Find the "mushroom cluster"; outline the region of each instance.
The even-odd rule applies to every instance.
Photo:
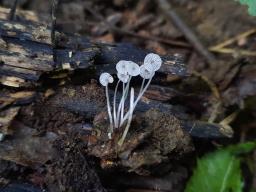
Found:
[[[124,131],[121,138],[118,143],[121,147],[125,139],[129,129],[131,123],[134,110],[138,102],[143,95],[147,89],[156,71],[161,67],[162,61],[160,56],[153,53],[148,53],[145,58],[143,65],[140,66],[132,61],[128,61],[122,60],[117,63],[116,66],[118,81],[116,85],[113,100],[113,107],[111,108],[108,90],[108,84],[113,83],[114,79],[110,74],[105,72],[100,75],[100,82],[105,88],[107,102],[107,106],[110,124],[110,128],[108,134],[110,139],[114,130],[123,126],[126,124]],[[143,78],[139,93],[137,94],[137,98],[135,98],[134,91],[133,87],[130,88],[130,82],[132,78],[139,75]],[[121,82],[122,84],[122,95],[117,108],[116,97],[117,91]],[[126,114],[124,110],[125,103],[129,94],[130,91],[130,99],[129,108]]]

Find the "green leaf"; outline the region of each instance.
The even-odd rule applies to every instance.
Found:
[[[243,182],[241,174],[240,163],[240,159],[238,154],[247,153],[256,148],[256,142],[249,142],[228,147],[224,149],[220,149],[212,153],[206,155],[197,161],[197,166],[192,176],[187,184],[185,192],[198,192],[202,191],[213,192],[241,192],[243,187]]]
[[[227,149],[221,149],[227,151],[228,151],[234,155],[237,155],[251,152],[252,150],[256,149],[256,142],[247,142],[245,143],[238,144],[236,145],[232,145],[226,148]]]
[[[256,16],[256,0],[239,0],[241,4],[245,4],[248,5],[249,8],[248,9],[249,14],[253,16]]]

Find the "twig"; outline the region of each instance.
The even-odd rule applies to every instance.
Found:
[[[233,130],[231,126],[230,127],[230,123],[234,121],[236,118],[239,112],[239,110],[238,110],[234,112],[225,118],[221,121],[218,123],[223,127],[220,130],[222,133],[228,136],[228,135],[232,136],[233,134]]]
[[[171,20],[178,29],[183,33],[186,38],[193,46],[197,51],[198,53],[202,55],[209,64],[216,64],[216,60],[214,56],[208,50],[200,41],[195,34],[183,21],[172,8],[169,2],[166,1],[168,0],[156,0],[157,4],[158,2],[159,7],[164,13],[167,18],[167,19]]]
[[[17,7],[18,0],[15,0],[9,14],[9,20],[12,20],[10,21],[15,20],[15,15]]]
[[[171,45],[176,46],[189,48],[191,46],[188,44],[183,42],[172,40],[159,38],[159,37],[150,36],[146,36],[127,30],[117,27],[110,23],[99,13],[94,9],[93,9],[87,5],[85,5],[85,9],[89,12],[96,18],[104,23],[107,28],[111,31],[109,32],[116,32],[116,33],[128,35],[143,39],[155,41]]]
[[[209,50],[212,51],[218,50],[225,47],[225,46],[229,45],[242,38],[244,38],[253,34],[254,33],[256,33],[256,27],[255,29],[251,29],[238,35],[223,42],[217,45],[210,47]]]
[[[205,81],[211,90],[216,99],[220,99],[220,94],[218,89],[216,85],[209,79],[204,75],[199,73],[196,71],[192,71],[192,74],[198,77],[199,77],[204,81]]]
[[[216,99],[217,99],[217,101],[214,105],[213,103],[213,110],[208,120],[208,123],[213,123],[216,119],[218,115],[220,107],[222,106],[222,102],[220,94],[218,89],[216,85],[209,79],[205,75],[201,74],[196,71],[192,71],[192,73],[193,75],[198,77],[202,79],[207,84],[211,90],[211,91]]]
[[[222,125],[228,125],[233,121],[234,121],[237,116],[239,112],[239,110],[238,110],[234,112],[225,118],[219,123]]]
[[[214,123],[217,118],[219,114],[220,109],[222,106],[222,102],[220,101],[216,101],[218,102],[214,103],[212,109],[213,107],[213,109],[207,122],[210,123]]]
[[[214,49],[210,49],[210,51],[219,53],[230,54],[241,56],[256,56],[256,52],[254,51],[250,51],[238,49],[226,48],[218,48]]]
[[[256,28],[254,28],[240,34],[225,41],[217,45],[213,46],[209,48],[210,51],[215,52],[229,54],[235,54],[245,56],[256,56],[256,52],[254,51],[249,51],[241,49],[224,48],[227,46],[237,41],[242,38],[245,38],[255,33],[256,33]]]

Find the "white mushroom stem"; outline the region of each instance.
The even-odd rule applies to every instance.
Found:
[[[105,89],[107,101],[107,106],[109,118],[110,124],[110,133],[113,133],[113,121],[112,117],[110,104],[108,90],[108,85],[106,85]]]
[[[121,109],[122,107],[121,112],[121,116],[120,116],[122,121],[124,114],[124,102],[123,102],[122,106]],[[125,91],[125,87],[123,83],[123,94]],[[126,99],[125,97],[124,101]],[[119,123],[119,122],[118,121],[118,123]]]
[[[125,84],[125,89],[123,91],[121,99],[119,103],[117,114],[117,122],[119,123],[121,119],[121,114],[124,107],[125,100],[127,96],[127,93],[129,88],[131,77],[129,77],[129,78],[126,85]]]
[[[123,144],[129,130],[129,128],[131,124],[133,112],[134,106],[134,88],[131,88],[130,99],[130,103],[129,112],[128,110],[129,114],[128,122],[127,124],[121,138],[118,142],[118,145],[121,146],[123,145],[121,144]]]
[[[145,83],[145,79],[143,77],[143,79],[140,90],[138,95],[140,95],[140,94],[142,91]]]
[[[114,126],[116,129],[118,126],[118,124],[116,112],[116,95],[117,91],[120,81],[119,79],[116,85],[114,94],[113,103],[113,112]]]
[[[120,123],[124,117],[124,112],[125,102],[127,98],[129,92],[130,82],[132,77],[132,75],[129,79],[124,92],[124,98],[122,103],[121,110]]]
[[[121,110],[124,97],[125,89],[123,88],[122,96],[119,102],[117,113],[117,118],[118,128],[119,126],[120,118],[121,114]],[[123,87],[126,87],[125,84],[126,83],[123,83]]]
[[[142,96],[145,92],[150,84],[151,81],[153,77],[153,75],[148,81],[144,88],[143,89],[141,88],[142,89],[139,93],[136,100],[135,101],[133,107],[135,108],[138,102],[141,98]],[[129,115],[129,110],[125,115],[121,122],[120,121],[120,126],[124,125],[123,124],[127,119]],[[143,79],[144,83],[143,82],[142,87],[145,82],[144,80],[146,79]]]

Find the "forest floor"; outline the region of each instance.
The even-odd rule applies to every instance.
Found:
[[[6,135],[4,139],[0,139],[0,185],[10,187],[0,188],[0,192],[12,191],[55,191],[116,191],[139,192],[164,191],[184,191],[185,186],[195,167],[197,158],[221,146],[256,140],[256,18],[249,15],[246,7],[233,0],[220,1],[186,0],[169,1],[165,0],[118,0],[106,1],[94,0],[86,1],[80,0],[68,1],[62,0],[56,8],[56,30],[71,35],[76,34],[87,38],[92,42],[97,42],[110,47],[134,45],[139,48],[162,55],[172,55],[183,60],[187,69],[186,76],[164,72],[158,73],[139,105],[133,121],[133,128],[122,148],[117,150],[115,146],[115,138],[111,141],[106,141],[106,112],[104,90],[97,82],[100,74],[83,69],[68,73],[43,74],[39,79],[40,85],[35,88],[14,88],[1,85],[0,110],[0,132]],[[52,2],[43,0],[19,0],[17,9],[34,12],[38,22],[42,22],[51,26],[51,14]],[[256,166],[253,171],[245,171],[245,187],[256,190]],[[0,7],[11,8],[14,1],[0,0]],[[247,157],[256,164],[256,150]],[[133,83],[136,91],[139,87],[137,78]],[[94,61],[97,67],[97,57]]]

